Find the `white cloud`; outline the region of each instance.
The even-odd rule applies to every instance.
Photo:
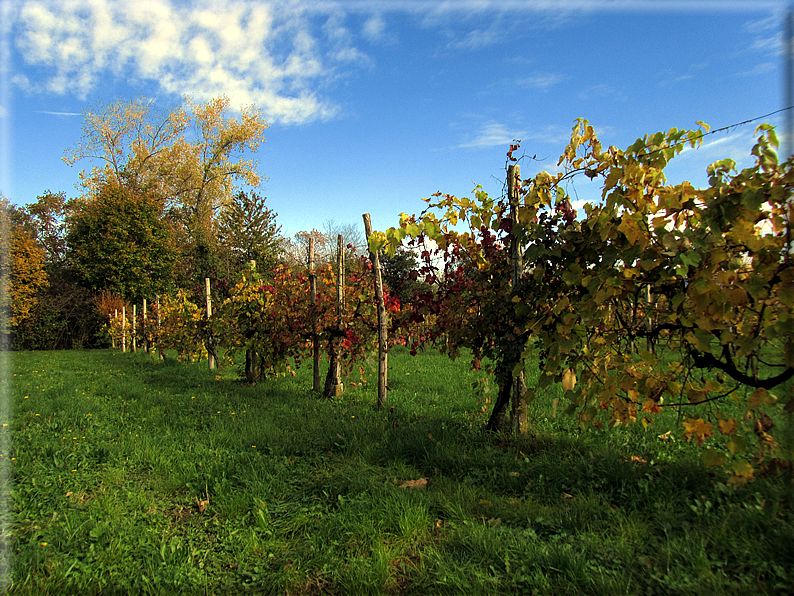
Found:
[[[494,121],[490,121],[483,126],[478,134],[473,138],[457,146],[456,148],[485,148],[497,146],[507,146],[511,144],[514,139],[521,137],[523,133],[519,131],[509,129],[504,125]]]
[[[608,99],[614,101],[626,101],[626,96],[621,92],[610,85],[605,83],[601,83],[592,86],[582,91],[578,95],[579,99],[586,101],[596,99]]]
[[[380,41],[383,37],[385,29],[385,22],[380,14],[375,14],[366,20],[363,26],[363,33],[366,38],[372,41]]]
[[[738,73],[745,76],[753,76],[762,75],[778,69],[779,65],[773,62],[761,62],[752,68],[748,70]]]
[[[263,110],[268,119],[287,124],[334,117],[340,108],[317,91],[354,68],[371,67],[374,62],[356,45],[359,40],[394,41],[387,31],[385,18],[394,13],[411,15],[425,26],[436,27],[448,37],[450,48],[471,50],[506,41],[505,27],[521,27],[513,15],[522,15],[536,26],[539,19],[590,12],[633,11],[763,11],[779,4],[771,0],[740,1],[684,0],[463,0],[439,2],[434,0],[386,0],[376,3],[366,0],[192,0],[22,0],[12,10],[11,37],[25,64],[36,69],[36,75],[23,68],[11,77],[24,91],[74,95],[83,100],[110,76],[136,82],[154,82],[164,93],[188,94],[202,101],[226,92],[234,106],[253,103]],[[539,73],[526,78],[525,85],[539,89],[546,89],[562,81],[560,75]],[[359,17],[354,34],[344,21],[354,14]],[[758,34],[764,34],[768,27],[765,21],[757,26]],[[462,23],[474,23],[473,28],[461,29]]]
[[[61,2],[33,0],[22,6],[16,24],[16,46],[27,65],[43,68],[46,78],[33,81],[21,72],[13,79],[25,90],[60,94],[72,94],[83,100],[108,75],[157,83],[163,91],[181,96],[187,94],[202,102],[223,93],[228,95],[233,106],[253,104],[262,109],[268,119],[286,124],[331,118],[339,111],[331,102],[318,96],[314,89],[335,75],[335,64],[366,62],[366,57],[350,45],[350,34],[340,25],[326,28],[325,33],[334,43],[324,52],[313,35],[310,23],[300,10],[291,10],[288,5],[259,4],[248,0],[201,0],[193,7],[178,4],[173,0],[144,0],[134,3],[124,0],[65,0]]]
[[[557,152],[559,147],[566,145],[570,138],[569,131],[555,125],[548,125],[534,128],[530,130],[513,127],[509,127],[502,123],[492,120],[481,125],[478,132],[473,136],[454,148],[479,148],[504,147],[505,149],[516,140],[521,140],[521,150],[530,155],[543,153],[538,148],[539,144],[547,145],[552,144]],[[476,114],[470,116],[476,118]]]
[[[567,76],[557,73],[537,73],[518,80],[517,83],[522,86],[542,90],[546,90],[555,85],[567,79]]]
[[[40,113],[49,115],[62,116],[82,116],[82,113],[78,112],[67,112],[55,111],[37,110],[36,113]]]

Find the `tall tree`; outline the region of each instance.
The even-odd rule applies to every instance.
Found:
[[[331,258],[331,253],[328,248],[330,244],[328,237],[317,229],[313,229],[310,231],[301,231],[297,233],[291,238],[286,238],[282,240],[281,245],[286,263],[291,266],[307,267],[309,259],[309,247],[311,239],[314,239],[315,245],[315,263],[318,267],[329,263]]]
[[[96,200],[81,202],[70,217],[70,228],[67,240],[70,251],[70,263],[82,283],[94,292],[108,290],[131,300],[137,301],[165,291],[171,282],[174,262],[176,257],[171,225],[163,217],[164,205],[161,199],[133,191],[109,181],[101,190]]]
[[[68,208],[66,196],[64,192],[55,193],[49,190],[38,196],[36,201],[18,208],[12,208],[11,217],[14,222],[24,228],[38,243],[45,252],[47,264],[51,268],[63,264],[66,252],[66,227],[65,218]]]
[[[86,111],[82,142],[65,152],[64,161],[71,166],[81,159],[97,160],[105,164],[80,173],[83,186],[89,197],[100,197],[99,189],[109,181],[137,192],[162,198],[171,216],[184,228],[185,237],[193,246],[190,252],[197,261],[193,267],[197,277],[208,275],[214,263],[215,243],[213,225],[219,209],[231,203],[236,184],[242,183],[255,187],[260,184],[256,161],[245,158],[245,152],[255,152],[264,140],[264,132],[268,126],[260,111],[252,107],[242,107],[239,118],[229,117],[230,101],[224,95],[202,105],[185,96],[182,106],[168,110],[156,109],[153,101],[144,98],[116,101],[109,105]]]
[[[227,266],[227,273],[230,275],[242,269],[252,260],[256,261],[257,267],[260,271],[270,271],[279,263],[282,251],[280,227],[276,222],[277,214],[265,205],[267,198],[252,191],[248,193],[239,190],[234,196],[232,202],[223,208],[219,218],[217,235]]]
[[[416,292],[431,292],[433,288],[430,284],[418,279],[418,270],[420,266],[417,260],[416,253],[412,250],[401,247],[396,250],[394,255],[384,254],[380,256],[382,269],[383,281],[392,296],[399,298],[401,304],[407,304],[412,302]]]

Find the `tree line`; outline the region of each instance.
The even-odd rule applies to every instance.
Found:
[[[264,275],[281,263],[295,267],[305,264],[309,237],[316,239],[320,261],[329,262],[337,233],[342,233],[350,245],[362,249],[367,243],[356,225],[325,221],[323,229],[300,232],[290,239],[283,236],[275,213],[256,189],[262,180],[255,160],[249,158],[265,140],[266,120],[254,107],[244,107],[232,117],[228,98],[220,97],[201,105],[186,97],[180,106],[164,110],[148,99],[119,100],[85,112],[81,141],[65,151],[64,161],[70,165],[87,160],[93,167],[79,171],[79,197],[67,199],[66,193],[47,190],[27,205],[17,206],[2,198],[2,215],[9,250],[0,265],[7,296],[4,319],[13,349],[64,349],[108,346],[108,334],[103,331],[110,305],[130,304],[180,290],[196,295],[208,276],[222,296],[231,288],[251,260]]]

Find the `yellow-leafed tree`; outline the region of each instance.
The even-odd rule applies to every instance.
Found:
[[[12,305],[10,321],[11,326],[17,327],[30,317],[31,313],[37,304],[39,291],[45,289],[48,284],[48,277],[45,269],[46,257],[45,252],[36,242],[32,236],[21,228],[14,226],[11,231],[11,265],[9,294],[11,298]]]

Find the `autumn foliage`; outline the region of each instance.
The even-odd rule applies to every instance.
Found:
[[[763,417],[765,407],[794,408],[792,396],[779,390],[794,374],[794,282],[791,190],[794,178],[791,162],[777,163],[775,130],[766,125],[759,126],[754,166],[738,172],[730,159],[709,166],[709,187],[697,190],[688,183],[667,185],[663,168],[687,145],[698,146],[707,129],[688,131],[674,129],[639,139],[625,151],[602,147],[588,121],[579,120],[560,162],[566,170],[554,175],[544,172],[521,182],[520,201],[512,213],[505,199],[495,201],[478,188],[473,199],[439,194],[428,200],[428,208],[417,216],[401,215],[400,226],[371,236],[370,247],[393,251],[408,238],[433,241],[437,266],[427,261],[427,274],[441,289],[415,310],[421,316],[433,315],[435,337],[444,332],[451,355],[464,345],[474,350],[475,360],[488,356],[504,399],[512,375],[533,352],[540,359],[540,377],[528,396],[559,382],[565,394],[561,407],[585,425],[651,424],[653,414],[668,406],[684,412],[685,438],[703,445],[715,444],[716,434],[733,454],[743,454],[755,443],[758,459],[776,448]],[[585,206],[586,217],[577,221],[561,182],[579,173],[602,181],[602,201]],[[524,265],[519,281],[511,282],[507,248],[513,240],[520,243]],[[741,421],[725,417],[718,405],[726,398],[744,404],[746,414]],[[700,404],[712,404],[705,416],[687,414]],[[748,477],[742,465],[734,470],[737,478]],[[507,407],[506,399],[498,400],[494,409]],[[706,463],[722,463],[713,457]]]

